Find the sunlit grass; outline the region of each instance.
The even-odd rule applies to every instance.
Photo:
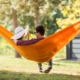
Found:
[[[79,80],[80,78],[80,63],[76,62],[58,61],[53,60],[53,68],[49,74],[41,73],[39,72],[37,62],[30,61],[23,58],[19,59],[20,58],[14,58],[14,56],[0,56],[0,79],[9,80],[17,80],[15,79],[22,80]],[[43,63],[43,69],[46,69],[48,67],[48,63]]]

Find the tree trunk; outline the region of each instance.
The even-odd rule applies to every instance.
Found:
[[[12,7],[12,14],[13,26],[15,32],[15,28],[18,27],[17,14],[17,13]],[[17,58],[21,58],[21,56],[15,49],[15,57]]]
[[[34,6],[34,10],[35,16],[34,15],[35,21],[34,19],[35,23],[35,27],[39,25],[40,25],[40,18],[39,7],[38,6]]]

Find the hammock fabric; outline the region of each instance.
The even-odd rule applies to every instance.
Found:
[[[0,26],[0,35],[10,43],[22,56],[29,60],[30,60],[42,63],[43,62],[49,61],[57,52],[61,49],[69,42],[76,36],[80,33],[80,21],[77,22],[59,31],[54,34],[53,34],[46,38],[34,44],[28,45],[17,46],[11,38],[13,35],[13,34],[4,28],[5,27]]]

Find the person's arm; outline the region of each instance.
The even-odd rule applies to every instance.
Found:
[[[16,44],[18,40],[14,40],[14,41]]]
[[[43,39],[32,39],[30,40],[19,40],[15,43],[18,45],[28,45],[36,43],[41,40]]]
[[[15,40],[13,41],[17,44],[15,45],[28,45],[36,43],[44,38],[40,38],[42,39],[37,39],[25,40]]]
[[[29,40],[30,34],[29,36],[29,31],[28,29],[27,36],[27,40]]]
[[[18,45],[27,45],[36,43],[36,40],[32,40],[34,39],[30,40],[19,40],[15,43]]]

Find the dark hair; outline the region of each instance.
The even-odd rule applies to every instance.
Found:
[[[19,39],[16,40],[22,40],[24,38],[22,37],[19,38]]]
[[[40,25],[38,26],[35,27],[35,28],[37,32],[38,32],[42,35],[44,35],[45,31],[45,30],[44,26]]]

